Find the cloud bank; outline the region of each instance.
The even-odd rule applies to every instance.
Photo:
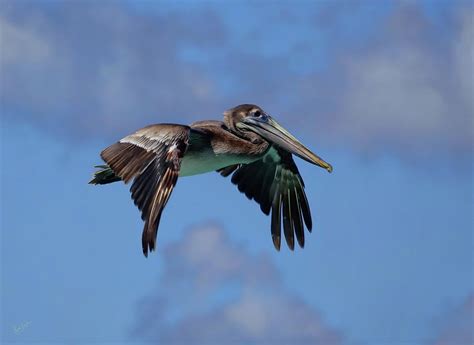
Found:
[[[123,5],[109,3],[63,2],[55,4],[12,3],[4,8],[0,16],[2,105],[7,116],[24,118],[43,128],[52,129],[56,134],[77,138],[101,137],[133,130],[140,126],[162,120],[157,114],[185,117],[195,107],[201,111],[215,107],[212,95],[213,84],[204,71],[190,63],[182,62],[178,56],[181,47],[191,42],[207,47],[223,43],[222,28],[217,17],[205,10],[185,15],[158,15],[149,16],[128,11]],[[199,24],[202,17],[206,17],[206,25]]]
[[[7,118],[22,118],[56,134],[75,139],[116,138],[146,124],[171,121],[185,123],[204,118],[220,118],[222,111],[239,103],[257,102],[291,128],[301,128],[318,141],[363,152],[392,152],[419,156],[458,152],[472,152],[474,102],[473,93],[474,12],[472,6],[461,2],[454,2],[442,16],[434,20],[418,3],[402,2],[387,8],[376,2],[363,4],[332,3],[308,4],[296,7],[265,4],[220,6],[213,2],[199,6],[139,11],[120,3],[64,2],[42,4],[6,2],[0,13],[2,109]],[[279,23],[268,26],[260,23]]]
[[[202,344],[226,344],[237,343],[260,344],[312,344],[316,343],[333,344],[341,344],[342,335],[326,323],[317,311],[286,289],[275,266],[265,255],[251,253],[232,242],[221,227],[214,225],[192,228],[185,233],[185,239],[162,249],[163,273],[156,289],[139,302],[138,315],[132,334],[132,338],[163,344],[185,343]]]
[[[429,151],[430,147],[439,150],[447,146],[451,149],[468,150],[472,144],[474,107],[473,90],[474,24],[472,11],[456,13],[453,18],[455,22],[452,36],[445,38],[441,29],[437,28],[418,7],[406,4],[402,5],[389,16],[374,40],[360,52],[343,57],[344,75],[340,76],[345,83],[341,85],[338,114],[332,126],[347,139],[363,147],[402,147],[404,151],[417,150]]]

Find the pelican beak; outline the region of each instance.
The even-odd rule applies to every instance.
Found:
[[[332,166],[312,152],[302,144],[293,136],[272,118],[268,115],[264,115],[260,117],[246,117],[236,125],[251,130],[264,138],[268,141],[297,156],[311,163],[319,166],[325,169],[329,172],[332,172]]]

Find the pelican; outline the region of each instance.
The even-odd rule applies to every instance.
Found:
[[[135,204],[140,211],[144,226],[142,236],[142,244],[143,254],[147,257],[149,252],[155,250],[157,233],[161,216],[179,177],[196,175],[217,170],[224,178],[232,175],[231,180],[248,198],[256,201],[265,215],[271,214],[271,234],[275,250],[280,250],[282,221],[287,246],[293,251],[295,244],[294,236],[302,249],[305,242],[303,221],[310,233],[312,229],[312,220],[303,180],[292,157],[293,154],[330,172],[333,167],[303,145],[260,107],[252,104],[242,104],[225,111],[223,121],[210,120],[194,122],[191,126],[175,124],[156,124],[145,127],[125,137],[102,151],[100,155],[107,165],[99,165],[90,184],[106,184],[122,180],[127,183],[133,180],[130,191]]]

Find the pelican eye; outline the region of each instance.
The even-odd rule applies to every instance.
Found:
[[[256,110],[253,112],[253,116],[256,117],[262,117],[264,115],[263,112],[259,111],[260,110]]]

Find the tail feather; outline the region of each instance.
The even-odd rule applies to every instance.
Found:
[[[95,172],[93,178],[89,183],[90,184],[98,185],[107,184],[119,181],[121,180],[108,165],[98,165],[94,167],[100,169]]]

